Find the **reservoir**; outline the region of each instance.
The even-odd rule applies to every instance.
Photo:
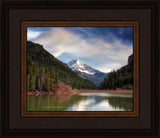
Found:
[[[96,92],[89,92],[85,93],[81,92],[73,95],[65,96],[60,96],[55,94],[51,95],[41,95],[37,96],[33,95],[27,96],[27,111],[133,111],[133,93],[116,93]]]

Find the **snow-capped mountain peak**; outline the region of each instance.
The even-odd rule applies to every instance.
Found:
[[[74,71],[78,71],[83,72],[88,74],[93,75],[96,73],[96,70],[91,67],[83,62],[84,61],[78,60],[73,59],[72,61],[71,59],[70,63],[69,61],[67,65]]]
[[[82,61],[80,60],[74,59],[72,60],[67,64],[69,68],[71,68],[75,73],[83,78],[88,80],[97,86],[97,87],[100,86],[100,85],[104,79],[107,75],[107,73],[100,72],[100,71],[93,68]]]
[[[76,62],[79,67],[84,67],[84,62],[83,62],[79,60],[76,61],[78,62]]]

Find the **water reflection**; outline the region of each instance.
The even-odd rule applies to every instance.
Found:
[[[69,107],[68,111],[132,111],[133,109],[133,95],[131,94],[122,94],[104,93],[81,93],[80,95],[85,97],[80,101],[74,104],[73,106]]]
[[[105,93],[80,93],[72,96],[64,97],[63,98],[56,95],[57,94],[51,95],[47,95],[39,96],[37,97],[32,95],[27,97],[27,111],[132,111],[133,109],[133,94],[129,94]]]
[[[109,106],[110,104],[115,110],[120,109],[124,109],[124,111],[133,111],[133,98],[128,98],[124,97],[126,98],[122,97],[110,97],[106,98],[108,99]]]

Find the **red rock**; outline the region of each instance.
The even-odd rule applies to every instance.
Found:
[[[56,91],[55,92],[59,95],[63,96],[67,96],[73,94],[74,92],[70,86],[66,85],[61,82],[60,82],[56,84],[55,83],[55,87]]]
[[[35,95],[35,92],[27,92],[27,96],[31,95]]]
[[[27,92],[27,95],[43,95],[56,93],[57,95],[63,97],[64,95],[64,97],[72,95],[74,92],[70,86],[66,85],[61,82],[58,83],[54,85],[55,91],[54,92],[52,91],[47,92],[45,91],[37,91],[36,89],[36,92]]]

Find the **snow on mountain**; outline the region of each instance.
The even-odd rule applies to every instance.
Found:
[[[74,71],[78,71],[83,72],[87,74],[94,75],[96,72],[96,70],[91,67],[83,62],[84,61],[76,60],[71,60],[67,65]]]
[[[67,64],[69,68],[70,68],[77,74],[83,78],[88,80],[90,81],[98,87],[102,82],[107,75],[107,73],[100,72],[100,71],[93,68],[82,61],[73,59],[74,60],[72,60]]]

